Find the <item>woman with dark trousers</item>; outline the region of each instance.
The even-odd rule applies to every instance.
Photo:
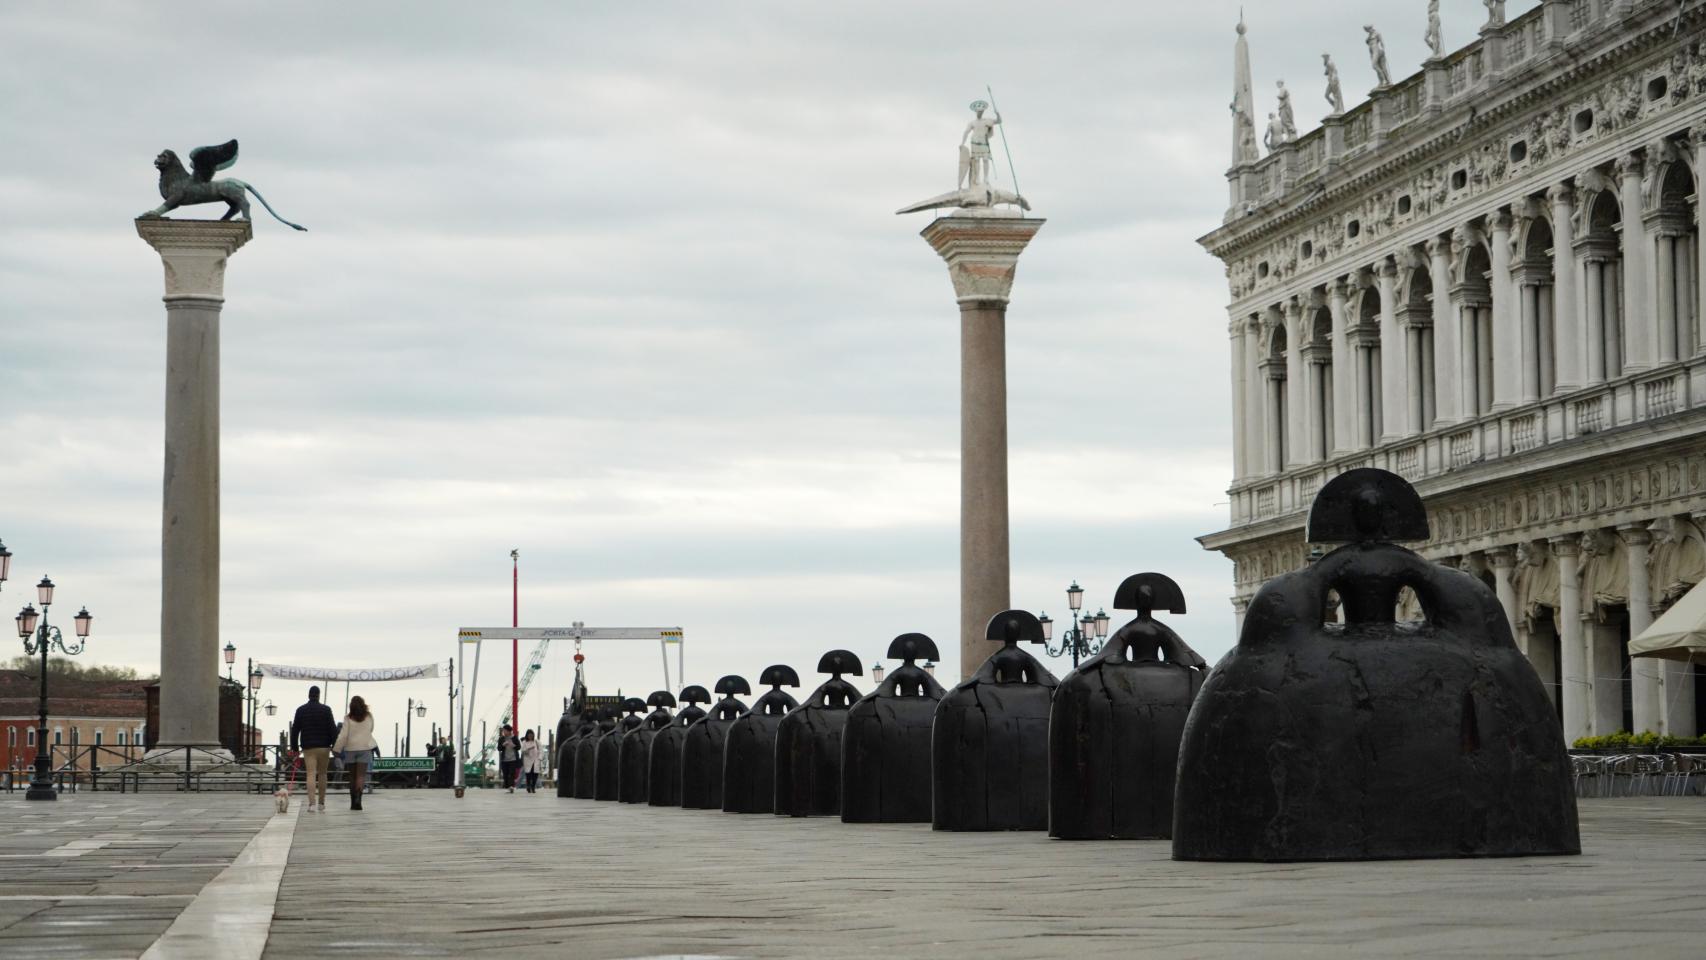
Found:
[[[503,787],[512,794],[521,764],[521,742],[513,735],[513,728],[507,723],[501,727],[497,744]]]

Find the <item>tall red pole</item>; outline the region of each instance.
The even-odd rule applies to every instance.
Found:
[[[511,721],[512,727],[518,731],[520,721],[518,709],[519,703],[518,670],[519,640],[512,637],[512,698]],[[519,593],[518,550],[512,550],[512,627],[519,628]]]

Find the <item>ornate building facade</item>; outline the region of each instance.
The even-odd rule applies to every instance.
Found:
[[[1352,467],[1381,466],[1413,482],[1429,509],[1432,540],[1416,547],[1430,559],[1471,570],[1495,588],[1517,638],[1558,705],[1567,739],[1628,729],[1692,736],[1706,708],[1706,683],[1696,665],[1627,657],[1626,642],[1706,574],[1706,249],[1700,242],[1706,143],[1706,8],[1661,0],[1549,0],[1507,22],[1498,2],[1475,44],[1437,56],[1303,135],[1271,125],[1269,155],[1257,157],[1242,24],[1238,44],[1230,208],[1222,225],[1199,241],[1224,263],[1229,281],[1234,463],[1229,527],[1199,540],[1234,561],[1237,619],[1262,582],[1309,561],[1301,529],[1313,496],[1325,480]]]

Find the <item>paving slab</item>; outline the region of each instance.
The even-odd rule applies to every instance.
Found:
[[[10,960],[45,958],[138,958],[167,929],[210,881],[226,869],[273,815],[272,798],[252,796],[64,794],[53,803],[24,801],[21,792],[0,796],[0,956]]]
[[[836,820],[728,814],[475,790],[460,802],[443,790],[377,793],[360,813],[339,809],[300,817],[264,956],[284,960],[347,947],[367,958],[480,954],[608,960],[674,957],[1135,957],[1579,957],[1625,951],[1645,959],[1706,956],[1706,913],[1698,909],[1697,881],[1706,871],[1706,802],[1697,797],[1582,801],[1583,857],[1270,865],[1173,862],[1165,842],[1056,842],[1036,833],[952,834],[917,825],[845,825]]]

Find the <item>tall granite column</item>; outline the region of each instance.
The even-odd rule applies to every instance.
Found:
[[[1651,536],[1645,523],[1637,522],[1618,526],[1617,531],[1624,542],[1628,568],[1628,588],[1627,605],[1630,640],[1636,638],[1650,626],[1653,620],[1648,562]],[[1650,658],[1636,657],[1630,659],[1632,722],[1632,732],[1652,731],[1666,733],[1660,682],[1660,661]]]
[[[1558,565],[1560,600],[1555,620],[1559,635],[1559,648],[1561,687],[1559,691],[1564,737],[1567,744],[1590,734],[1591,708],[1588,663],[1583,637],[1581,590],[1579,566],[1580,540],[1577,535],[1550,538],[1549,542]]]
[[[993,615],[1010,607],[1005,344],[1005,314],[1019,256],[1046,220],[987,216],[949,216],[936,219],[921,234],[947,263],[961,314],[961,592],[960,647],[961,678],[968,678],[987,657],[986,624]]]
[[[135,220],[138,234],[160,254],[164,267],[167,326],[167,356],[163,500],[159,747],[218,748],[219,579],[220,533],[219,323],[227,258],[252,237],[249,222],[146,219]]]

